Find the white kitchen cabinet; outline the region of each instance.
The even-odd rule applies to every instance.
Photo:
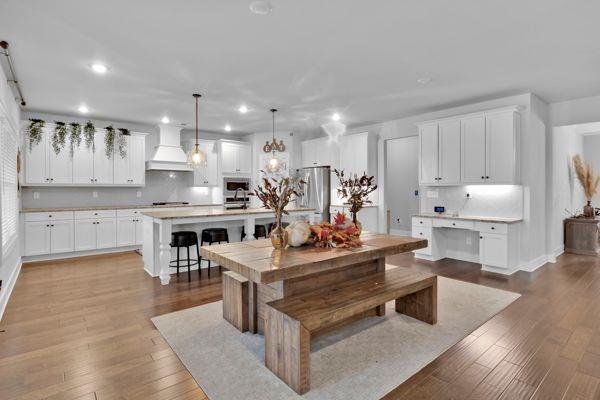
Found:
[[[52,145],[51,137],[54,130],[54,124],[43,127],[42,139],[39,143],[29,148],[28,138],[26,141],[27,148],[25,158],[25,184],[73,184],[73,166],[69,151],[70,143],[68,136],[64,147],[56,154]]]
[[[48,254],[50,253],[50,246],[51,242],[50,235],[50,222],[46,221],[36,221],[32,222],[24,222],[24,233],[26,238],[25,243],[24,255],[29,256]]]
[[[136,217],[119,217],[116,221],[117,246],[130,246],[136,244]]]
[[[218,153],[216,143],[213,141],[199,141],[200,147],[205,153],[207,158],[207,164],[194,170],[194,186],[219,186],[218,173]],[[231,169],[235,170],[237,168],[235,167],[226,166],[231,170]],[[228,162],[230,162],[235,156],[229,158]],[[194,145],[193,141],[190,146]],[[227,151],[231,151],[230,147]]]
[[[62,220],[58,221],[50,221],[50,253],[53,254],[70,252],[74,251],[74,224],[72,220]]]
[[[461,173],[461,129],[459,120],[444,121],[438,125],[439,145],[439,160],[438,183],[444,185],[456,185],[460,183]]]
[[[74,150],[73,161],[73,183],[81,185],[89,185],[94,183],[94,153],[92,148],[88,148],[83,140],[78,148]]]
[[[480,235],[480,242],[479,251],[481,264],[501,268],[508,268],[508,237],[506,234],[484,233],[483,231]]]
[[[101,218],[96,221],[96,248],[99,249],[108,248],[112,248],[117,246],[116,235],[117,237],[116,226],[116,218]]]
[[[80,251],[91,250],[96,249],[96,219],[85,219],[77,220],[77,218],[74,222],[75,239],[74,242],[76,251]]]
[[[232,175],[251,174],[252,168],[252,148],[248,143],[242,142],[236,142],[223,140],[220,142],[221,152],[221,170],[223,175]]]
[[[370,169],[369,161],[372,157],[371,156],[369,146],[369,138],[368,133],[361,133],[340,137],[339,163],[340,169],[344,170],[346,176],[350,176],[354,174],[361,176],[365,173],[373,176],[374,172],[371,167]]]
[[[515,183],[517,176],[518,161],[517,156],[517,140],[519,131],[520,119],[518,114],[512,111],[488,114],[485,118],[486,128],[486,183],[507,184]]]
[[[97,130],[94,136],[94,144],[95,150],[93,154],[94,171],[93,182],[94,184],[105,185],[114,183],[114,153],[111,157],[107,157],[105,143],[105,130]]]
[[[25,166],[25,183],[30,184],[45,184],[49,183],[48,178],[49,173],[47,159],[48,154],[47,149],[48,145],[45,133],[40,143],[31,146],[30,149],[29,139],[26,139]]]
[[[323,138],[312,139],[302,142],[301,146],[302,156],[302,167],[330,166],[332,169],[336,168],[340,168],[339,162],[340,158],[340,147],[329,138],[327,137]]]
[[[471,117],[465,118],[461,120],[461,158],[462,162],[461,169],[461,180],[463,184],[484,183],[486,174],[486,140],[485,115],[477,115]]]
[[[115,143],[114,158],[114,184],[125,185],[143,185],[145,182],[145,136],[131,135],[125,137],[125,148],[126,154],[124,158],[120,156],[117,143]]]
[[[51,184],[73,184],[73,165],[70,153],[70,140],[67,136],[65,146],[56,154],[49,139],[48,152],[48,170],[49,172],[48,177]]]
[[[302,159],[302,167],[304,168],[316,166],[318,165],[317,153],[316,148],[318,142],[313,140],[308,140],[301,143]]]
[[[138,245],[142,245],[143,243],[143,230],[144,232],[143,225],[143,219],[141,215],[138,215],[135,220],[135,244]]]
[[[438,124],[436,123],[419,126],[419,158],[420,162],[419,169],[419,183],[423,185],[434,185],[438,183],[438,157],[439,145]]]

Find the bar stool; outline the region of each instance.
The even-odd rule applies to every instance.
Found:
[[[229,243],[228,233],[226,228],[207,228],[202,230],[201,235],[201,247],[207,242],[210,246],[214,243],[219,243],[224,242]],[[207,260],[208,262],[208,276],[210,277],[211,260]],[[219,264],[219,271],[221,271],[221,267]],[[200,261],[202,260],[200,257]]]
[[[180,267],[184,267],[186,265],[180,265],[181,261],[187,261],[188,277],[188,281],[191,281],[191,271],[190,267],[194,265],[198,265],[199,275],[200,273],[200,257],[197,234],[193,231],[180,231],[176,232],[172,232],[170,247],[177,247],[177,259],[170,262],[170,267],[177,267],[177,274],[178,276]],[[197,259],[191,259],[189,248],[195,245],[197,254]],[[180,248],[185,247],[187,252],[187,259],[180,259]]]
[[[260,237],[267,238],[267,235],[265,226],[260,224],[256,224],[258,225],[255,225],[255,231],[254,236],[256,240]],[[242,227],[241,240],[242,241],[246,236],[244,227]]]
[[[268,224],[268,233],[270,236],[271,231],[276,227],[276,223],[275,222],[271,222],[273,223]],[[286,228],[289,224],[290,223],[284,222],[282,222],[282,228]]]

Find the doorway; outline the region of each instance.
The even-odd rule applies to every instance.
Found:
[[[385,169],[386,185],[386,204],[390,214],[390,218],[389,229],[391,234],[410,236],[412,228],[412,216],[419,213],[418,155],[418,136],[410,136],[396,139],[391,139],[386,141],[386,152],[385,156],[386,164]]]

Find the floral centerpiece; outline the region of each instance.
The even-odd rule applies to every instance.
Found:
[[[363,207],[366,204],[372,203],[372,201],[368,199],[369,194],[376,190],[378,186],[374,183],[375,179],[374,176],[369,176],[363,173],[363,175],[359,177],[355,174],[347,178],[345,176],[344,171],[335,169],[334,171],[339,181],[339,186],[337,190],[338,196],[350,206],[350,212],[352,220],[358,230],[357,233],[359,236],[362,230],[362,226],[357,218],[357,214]]]
[[[578,178],[584,190],[584,192],[587,202],[583,209],[583,216],[586,218],[594,218],[595,214],[593,206],[591,205],[591,201],[597,192],[598,187],[600,183],[600,177],[594,171],[591,163],[584,164],[579,154],[578,154],[573,157],[574,168]]]
[[[316,247],[335,247],[340,248],[357,247],[362,245],[358,235],[357,236],[358,229],[354,223],[343,213],[338,212],[334,218],[333,223],[323,222],[319,224],[311,226],[311,236],[310,241],[313,242]]]
[[[294,196],[297,197],[303,195],[299,187],[306,182],[299,179],[286,177],[282,178],[262,178],[263,184],[253,192],[262,203],[264,207],[274,211],[276,220],[276,227],[271,231],[270,238],[274,248],[278,249],[282,249],[286,247],[288,243],[288,233],[283,228],[281,223],[282,215],[290,214],[285,209]]]

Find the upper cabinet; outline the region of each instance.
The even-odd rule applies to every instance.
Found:
[[[240,142],[225,140],[220,140],[221,166],[221,171],[223,175],[250,175],[252,170],[252,149],[250,144],[245,142]]]
[[[199,143],[201,150],[206,154],[207,162],[205,166],[202,166],[194,170],[194,186],[219,186],[218,171],[218,151],[216,143],[217,142],[200,140]],[[195,142],[191,142],[189,147],[194,146]]]
[[[93,145],[87,146],[83,137],[79,146],[75,146],[71,155],[70,136],[68,132],[64,146],[57,153],[52,144],[52,137],[54,129],[54,123],[45,125],[40,143],[29,146],[29,141],[27,137],[27,130],[25,126],[25,159],[24,186],[44,186],[48,185],[61,186],[88,186],[92,185],[103,186],[121,185],[140,186],[145,185],[145,134],[134,133],[124,136],[125,141],[123,157],[116,143],[111,156],[107,156],[105,146],[106,132],[102,129],[97,129],[94,136]]]
[[[419,181],[421,185],[434,186],[468,184],[517,184],[519,180],[518,143],[520,131],[520,115],[516,106],[423,123],[419,125]]]
[[[361,176],[365,173],[369,175],[376,175],[376,157],[377,153],[375,136],[365,132],[354,134],[341,137],[339,141],[339,168],[345,171],[347,177],[354,174]]]
[[[302,167],[329,166],[333,168],[338,168],[339,164],[339,151],[335,143],[330,138],[319,138],[317,139],[313,139],[302,142],[301,146],[302,156]]]

